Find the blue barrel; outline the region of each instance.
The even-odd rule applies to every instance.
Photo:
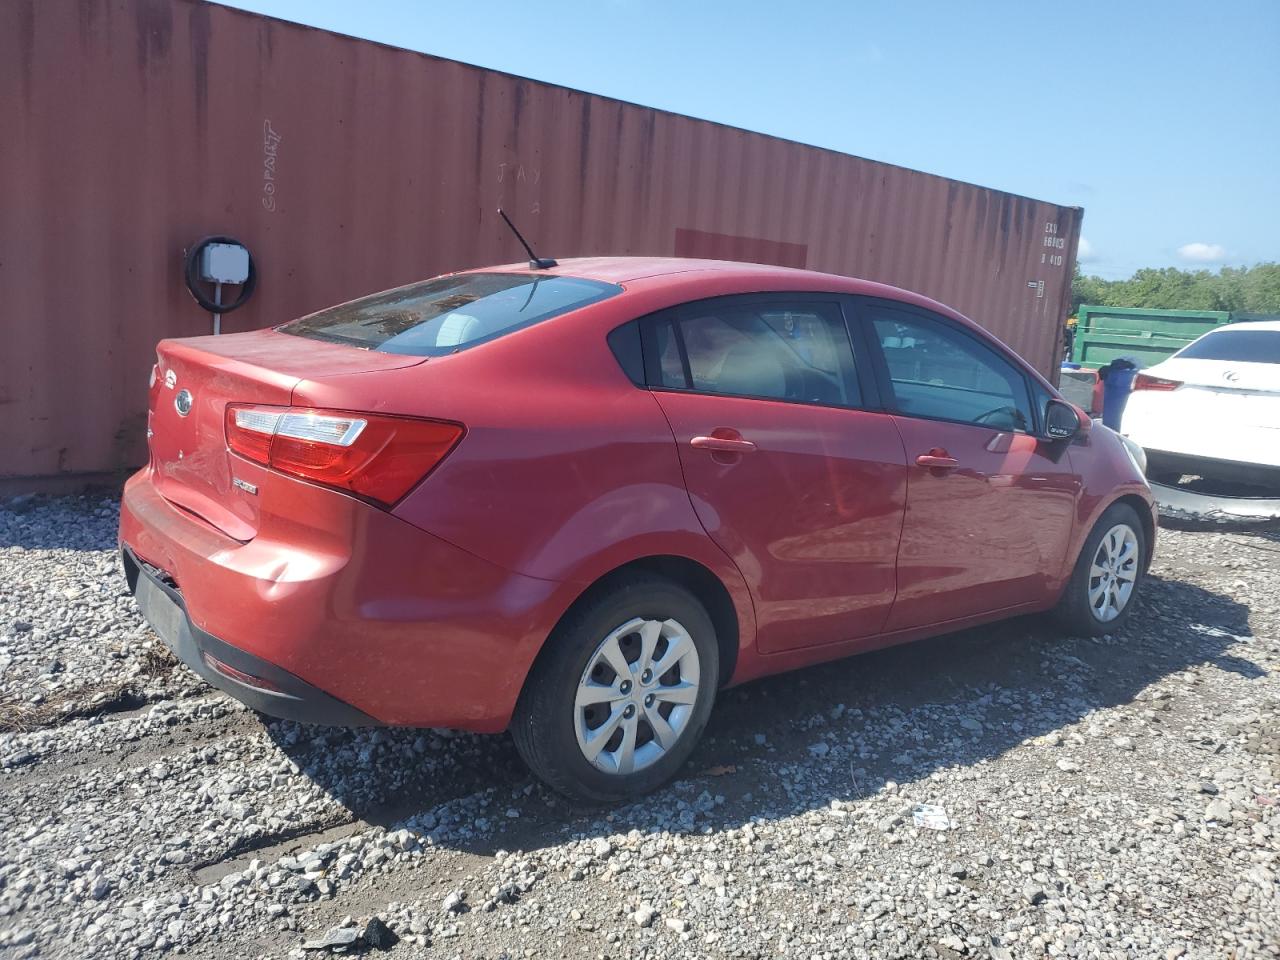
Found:
[[[1126,358],[1117,358],[1099,370],[1099,375],[1103,382],[1103,411],[1102,420],[1104,424],[1114,430],[1119,430],[1123,413],[1137,374],[1137,365],[1133,360]]]

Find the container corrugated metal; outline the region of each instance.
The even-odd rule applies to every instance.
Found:
[[[0,478],[96,474],[136,465],[145,458],[145,386],[156,340],[209,332],[211,320],[185,292],[180,268],[185,248],[207,234],[231,234],[249,245],[258,267],[258,289],[249,304],[222,320],[225,332],[270,325],[329,304],[448,270],[513,260],[520,252],[494,212],[503,205],[543,255],[690,255],[763,260],[884,281],[935,296],[981,323],[1054,377],[1082,211],[192,0],[9,0],[0,6],[0,174],[6,196],[0,224],[0,451]]]

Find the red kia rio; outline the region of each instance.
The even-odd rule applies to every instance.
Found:
[[[693,750],[720,688],[752,678],[1018,614],[1055,609],[1073,632],[1113,632],[1131,612],[1152,551],[1156,520],[1137,449],[1069,404],[1032,368],[972,322],[932,300],[889,286],[806,271],[710,261],[616,258],[500,267],[448,275],[347,303],[264,331],[161,342],[150,388],[150,461],[124,488],[120,534],[124,566],[141,612],[181,659],[205,680],[267,715],[319,723],[451,727],[511,734],[535,774],[565,794],[597,801],[637,795],[671,778]]]

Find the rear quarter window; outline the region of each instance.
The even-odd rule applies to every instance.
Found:
[[[622,292],[619,286],[581,278],[523,274],[473,273],[442,277],[366,297],[286,323],[276,329],[290,335],[347,344],[388,353],[427,356],[450,354],[603,300]]]
[[[639,321],[632,321],[611,331],[607,337],[607,343],[624,372],[636,386],[645,386],[645,378]]]

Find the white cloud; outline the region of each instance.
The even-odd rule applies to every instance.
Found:
[[[862,45],[860,49],[854,52],[853,57],[854,61],[866,65],[877,65],[883,63],[886,59],[883,51],[879,45],[874,43]]]
[[[1097,252],[1091,243],[1083,236],[1081,236],[1078,243],[1077,258],[1077,262],[1090,262],[1098,259]]]
[[[1194,242],[1180,246],[1177,250],[1178,257],[1183,260],[1198,263],[1216,263],[1225,260],[1227,256],[1227,250],[1222,245],[1199,242]]]

